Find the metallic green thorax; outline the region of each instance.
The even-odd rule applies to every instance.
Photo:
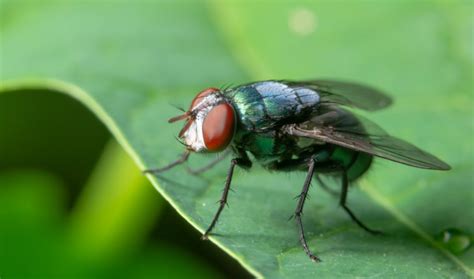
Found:
[[[367,154],[328,144],[312,139],[289,136],[279,132],[279,128],[286,124],[303,122],[318,114],[320,96],[317,92],[306,88],[290,88],[283,84],[277,82],[267,81],[240,86],[225,92],[225,97],[234,107],[238,121],[236,133],[233,142],[233,148],[240,151],[248,151],[266,168],[274,170],[291,170],[298,169],[307,170],[307,159],[312,156],[317,156],[319,172],[330,172],[335,171],[342,166],[347,170],[349,179],[354,180],[364,173],[372,163],[372,156]]]
[[[275,126],[292,123],[300,122],[305,119],[314,112],[318,105],[319,101],[319,94],[312,90],[305,88],[291,88],[281,83],[270,81],[265,81],[241,86],[224,93],[225,95],[235,108],[240,122],[244,129],[255,131],[267,131]]]

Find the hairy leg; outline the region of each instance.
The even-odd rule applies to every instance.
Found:
[[[312,253],[307,244],[304,232],[303,224],[301,218],[303,211],[304,204],[309,190],[313,175],[314,171],[315,164],[316,162],[314,158],[310,158],[308,165],[308,170],[306,178],[300,195],[299,196],[299,200],[294,215],[299,229],[300,235],[300,241],[302,245],[304,250],[311,260],[317,262],[321,261],[317,256]]]
[[[232,179],[235,166],[237,166],[237,165],[249,168],[251,166],[251,162],[246,158],[236,158],[231,160],[231,164],[228,170],[227,176],[223,192],[220,200],[219,201],[219,207],[211,223],[208,228],[205,232],[202,237],[202,239],[207,239],[212,230],[216,224],[222,211],[227,203],[228,194],[229,192]]]

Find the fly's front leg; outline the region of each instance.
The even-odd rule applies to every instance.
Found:
[[[348,179],[347,172],[346,170],[343,170],[342,175],[342,187],[340,197],[340,204],[346,212],[357,225],[366,231],[370,233],[375,235],[380,234],[382,234],[382,232],[375,230],[371,229],[361,222],[349,208],[346,203],[349,183]]]
[[[222,211],[227,203],[228,194],[229,192],[232,179],[235,166],[241,166],[245,168],[250,168],[251,166],[251,161],[247,158],[249,157],[245,157],[243,158],[235,158],[231,160],[231,164],[228,170],[227,176],[223,192],[220,200],[219,201],[219,207],[211,223],[208,228],[205,232],[202,237],[205,241],[208,237],[208,236],[216,224]]]
[[[302,245],[304,250],[311,260],[317,262],[322,261],[318,257],[311,252],[306,241],[304,230],[301,218],[303,211],[304,204],[310,187],[313,175],[316,162],[316,158],[310,158],[308,165],[308,170],[306,178],[300,196],[299,194],[299,199],[298,204],[295,211],[295,218],[299,229],[300,235],[300,241]]]
[[[187,150],[177,159],[177,160],[161,168],[149,169],[142,171],[145,173],[150,173],[155,174],[163,172],[168,170],[187,161],[190,155],[191,151]]]
[[[204,172],[212,168],[228,156],[232,151],[231,149],[227,149],[227,150],[223,152],[224,153],[218,155],[218,157],[214,159],[206,165],[202,167],[196,169],[192,169],[188,167],[187,170],[190,174],[195,175],[199,175]]]

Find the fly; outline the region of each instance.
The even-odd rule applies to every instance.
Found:
[[[252,164],[249,154],[266,169],[277,171],[306,171],[306,176],[294,214],[299,231],[301,244],[306,254],[314,261],[321,260],[311,252],[306,241],[301,217],[304,205],[313,176],[326,190],[327,187],[320,178],[318,174],[331,175],[341,178],[340,205],[357,225],[372,234],[380,233],[361,222],[346,204],[347,195],[349,184],[362,176],[370,167],[375,156],[413,167],[436,170],[449,170],[450,166],[434,156],[401,139],[391,136],[376,124],[344,108],[349,107],[370,111],[374,111],[385,108],[392,103],[391,98],[376,89],[355,83],[327,80],[293,81],[275,80],[250,83],[227,89],[209,88],[201,92],[193,99],[189,108],[184,114],[171,118],[169,123],[185,119],[185,124],[178,136],[186,146],[186,150],[178,160],[162,168],[145,170],[149,173],[159,173],[186,162],[192,152],[224,152],[233,154],[217,212],[203,236],[205,240],[215,226],[226,203],[235,166],[247,169],[251,168]],[[205,171],[218,162],[214,161],[194,173]]]

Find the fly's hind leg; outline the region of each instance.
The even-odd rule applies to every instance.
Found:
[[[306,254],[310,257],[310,259],[318,263],[320,260],[317,256],[313,254],[309,248],[305,237],[304,230],[301,218],[303,211],[304,204],[310,187],[313,175],[316,162],[315,158],[311,158],[308,165],[308,170],[306,178],[300,195],[299,196],[299,200],[294,215],[299,229],[300,237],[300,241]]]
[[[318,183],[324,190],[330,194],[335,197],[339,196],[339,193],[336,191],[332,189],[321,179],[320,175],[317,175],[316,173],[316,179]]]
[[[343,170],[342,175],[342,187],[340,195],[340,199],[339,203],[354,222],[360,227],[371,234],[378,235],[383,233],[380,231],[371,229],[360,221],[346,204],[349,182],[347,172],[346,170]]]

